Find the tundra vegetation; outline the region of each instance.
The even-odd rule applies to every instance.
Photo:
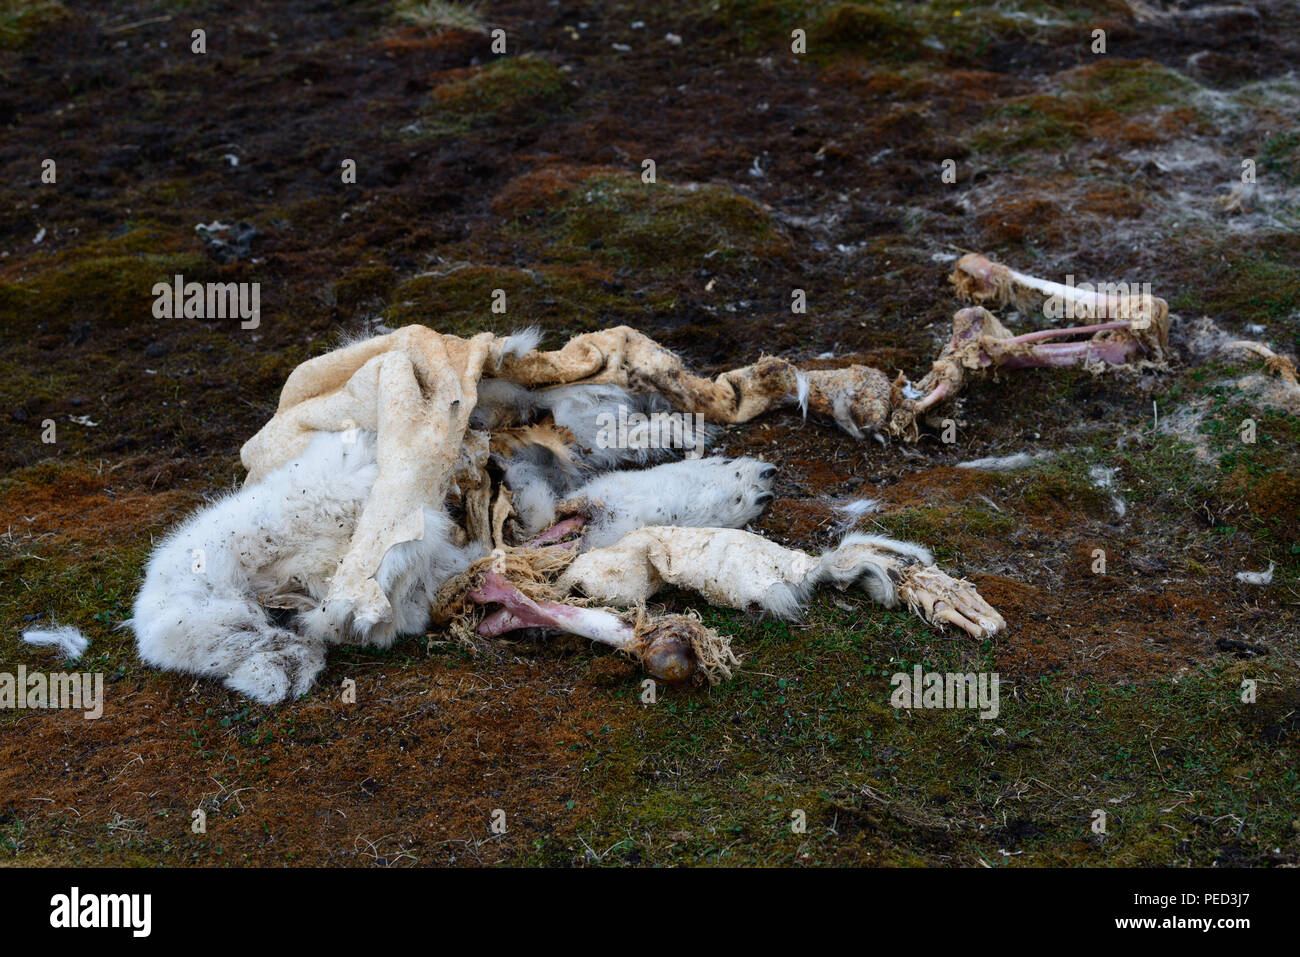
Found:
[[[34,864],[670,864],[1263,865],[1300,863],[1300,682],[1296,625],[1300,578],[1300,423],[1250,385],[1259,364],[1191,350],[1188,330],[1204,315],[1230,336],[1300,347],[1300,10],[1285,0],[1264,0],[1198,17],[1152,2],[691,0],[586,5],[406,3],[113,4],[0,0],[0,357],[0,670],[63,664],[17,641],[21,626],[53,620],[82,626],[93,642],[77,670],[105,673],[105,714],[0,711],[0,861]],[[735,635],[746,662],[734,680],[709,690],[661,688],[645,705],[637,668],[578,639],[492,642],[474,653],[436,633],[384,651],[337,651],[312,694],[275,710],[141,665],[122,630],[151,543],[206,495],[241,481],[237,449],[274,411],[280,386],[296,364],[349,336],[420,321],[455,334],[538,324],[552,346],[575,333],[626,322],[713,373],[769,353],[831,365],[856,361],[919,376],[946,337],[956,303],[944,280],[959,250],[977,250],[1038,276],[1148,283],[1172,305],[1180,362],[1132,374],[1023,371],[969,388],[956,413],[956,442],[928,430],[914,451],[862,441],[789,412],[720,432],[719,452],[763,456],[782,468],[762,533],[816,551],[844,530],[836,504],[877,498],[852,527],[920,541],[972,579],[1010,626],[982,644],[944,634],[855,596],[823,595],[797,626],[704,608],[705,623]],[[891,674],[924,670],[999,672],[1000,716],[889,707]],[[178,273],[195,282],[261,282],[261,323],[152,317],[150,289]],[[247,254],[219,255],[197,223],[253,225]],[[1025,451],[1052,453],[1015,472],[959,470],[958,462]],[[1275,564],[1267,588],[1235,579]],[[791,30],[806,30],[807,53],[791,53]],[[207,54],[190,53],[196,28],[207,30]],[[807,313],[790,311],[794,288],[806,290]],[[491,312],[494,289],[506,290],[507,314]],[[488,830],[494,809],[506,811],[506,833]]]

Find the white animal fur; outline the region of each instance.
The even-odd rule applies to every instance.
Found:
[[[56,648],[65,659],[74,661],[81,658],[89,644],[89,639],[76,628],[68,626],[60,626],[56,624],[47,629],[30,629],[23,632],[22,637],[23,642],[36,646]]]
[[[169,535],[150,558],[131,622],[142,658],[153,666],[222,680],[227,686],[264,704],[307,692],[324,666],[326,645],[343,642],[388,645],[398,637],[427,629],[431,602],[442,584],[484,553],[482,548],[451,545],[452,519],[439,508],[425,508],[425,538],[390,549],[375,576],[394,610],[394,621],[376,627],[352,620],[347,611],[323,603],[332,575],[345,554],[361,510],[377,474],[373,432],[320,434],[300,458],[202,509]],[[602,543],[649,522],[675,518],[683,524],[743,524],[761,513],[773,469],[758,461],[713,459],[671,463],[641,472],[611,473],[581,487],[603,506],[594,514],[593,535]],[[274,622],[259,598],[272,607],[297,610],[290,628]],[[516,503],[550,481],[539,467],[536,482],[514,488]]]
[[[416,632],[428,625],[429,599],[442,583],[478,556],[474,551],[454,548],[448,540],[452,521],[438,509],[426,510],[424,539],[397,547],[386,555],[376,577],[394,606],[394,621],[381,629],[368,629],[320,603],[349,544],[359,514],[377,474],[374,433],[361,431],[319,435],[300,458],[206,507],[171,533],[150,557],[132,621],[142,659],[155,666],[220,679],[236,691],[266,703],[306,692],[324,665],[326,642],[354,641],[387,645],[399,634]],[[275,625],[258,599],[269,596],[271,605],[299,608],[295,630]]]

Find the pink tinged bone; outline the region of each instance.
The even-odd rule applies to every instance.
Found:
[[[929,394],[915,402],[914,406],[915,412],[921,412],[946,399],[952,392],[951,384],[945,380],[939,382],[936,386]]]
[[[1098,332],[1130,328],[1131,323],[1126,320],[1087,326],[1058,329],[1049,329],[1024,334],[1010,338],[1007,342],[1018,343],[1032,342],[1082,334],[1090,334]]]
[[[537,547],[558,541],[573,533],[580,531],[585,527],[586,517],[580,515],[564,519],[525,543],[522,547]],[[559,547],[571,547],[574,542],[561,542]]]
[[[1123,365],[1142,351],[1142,344],[1134,340],[1115,339],[1111,340],[1093,340],[1077,343],[1048,343],[1033,346],[1027,354],[1015,354],[992,357],[991,361],[1000,367],[1008,369],[1046,367],[1067,367],[1095,360],[1111,365]]]
[[[496,572],[487,572],[479,586],[468,593],[467,597],[477,604],[500,603],[503,609],[490,615],[479,624],[478,633],[487,638],[513,630],[530,627],[550,628],[574,634],[618,648],[632,648],[636,643],[634,628],[617,615],[600,610],[530,599]]]

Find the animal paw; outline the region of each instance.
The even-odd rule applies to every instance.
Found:
[[[324,648],[317,642],[294,642],[276,650],[255,652],[247,656],[224,681],[228,688],[264,704],[277,704],[289,697],[296,697],[309,691],[325,663]]]
[[[964,580],[955,579],[934,566],[915,564],[903,569],[897,585],[898,593],[912,611],[936,626],[951,625],[977,638],[990,637],[1004,630],[1007,625],[1001,615],[980,596],[972,584]]]

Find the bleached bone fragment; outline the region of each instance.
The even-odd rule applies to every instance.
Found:
[[[1294,362],[1290,356],[1276,353],[1266,345],[1258,342],[1242,340],[1228,342],[1227,347],[1243,350],[1263,358],[1266,372],[1279,378],[1284,382],[1295,388],[1300,388],[1300,382]]]
[[[958,260],[950,279],[960,298],[980,304],[992,303],[996,306],[1012,305],[1025,311],[1040,311],[1047,302],[1070,307],[1069,314],[1079,318],[1127,320],[1142,323],[1168,321],[1168,304],[1146,292],[1141,284],[1106,282],[1081,286],[1059,283],[1019,272],[979,254],[971,253]]]
[[[1056,283],[1017,272],[980,254],[967,254],[958,261],[950,279],[961,298],[994,306],[1013,304],[1026,311],[1054,300],[1064,314],[1109,320],[1085,325],[1013,335],[982,304],[957,311],[953,320],[953,334],[926,376],[914,385],[900,375],[891,392],[890,433],[910,442],[920,437],[917,419],[937,405],[955,399],[974,374],[991,369],[1056,368],[1080,366],[1096,371],[1137,361],[1162,363],[1168,344],[1169,316],[1167,303],[1143,290],[1134,293],[1127,284],[1102,284],[1097,290]],[[1052,341],[1087,335],[1084,341]]]

